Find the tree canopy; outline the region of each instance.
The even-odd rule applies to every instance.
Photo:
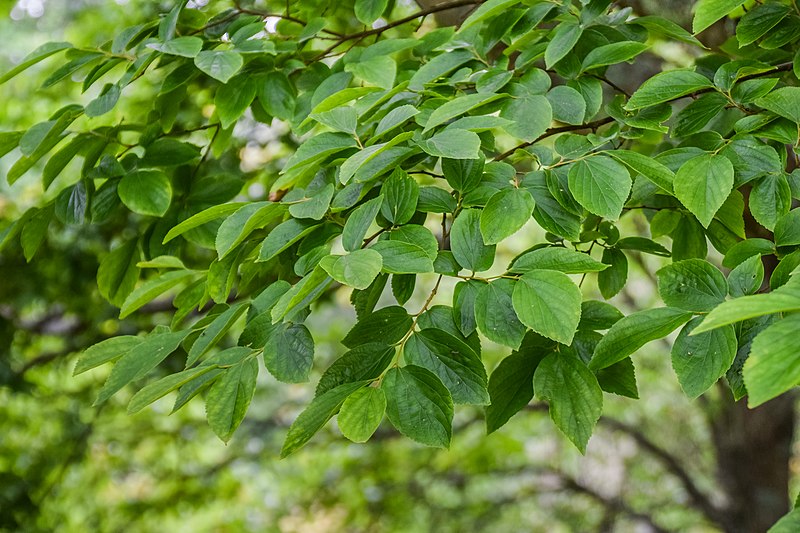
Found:
[[[116,28],[106,43],[44,43],[0,77],[0,83],[43,72],[42,90],[60,94],[58,104],[30,128],[0,133],[0,154],[9,160],[7,184],[36,184],[39,190],[0,230],[0,251],[21,251],[30,268],[55,268],[63,261],[86,261],[84,271],[72,280],[77,313],[94,291],[118,309],[118,317],[105,316],[100,337],[80,340],[75,375],[110,364],[105,383],[96,389],[96,406],[130,388],[127,411],[134,414],[172,393],[175,412],[202,395],[209,426],[227,443],[247,414],[261,372],[284,384],[308,382],[314,368],[321,372],[313,398],[290,426],[280,455],[294,454],[333,418],[345,439],[366,443],[385,419],[403,436],[429,446],[447,448],[454,437],[453,422],[464,405],[483,406],[487,433],[495,432],[535,399],[547,404],[553,424],[579,451],[585,452],[608,394],[647,401],[648,390],[637,388],[635,352],[651,342],[670,338],[673,375],[688,398],[698,398],[717,383],[752,409],[792,391],[800,379],[800,352],[792,339],[800,327],[800,172],[797,168],[800,119],[800,11],[795,1],[699,0],[690,31],[665,17],[640,15],[609,0],[472,0],[412,5],[387,0],[305,1],[282,4],[243,2],[176,2],[162,13],[154,6],[137,25]],[[321,368],[310,321],[319,301],[348,297],[356,320],[341,336],[338,356]],[[624,314],[615,298],[627,286],[629,264],[645,261],[651,255],[664,263],[654,276],[661,303]],[[645,79],[621,76],[667,46],[680,47],[679,58]],[[702,42],[703,30],[734,20],[735,34],[720,45]],[[56,228],[71,249],[57,258],[40,251]],[[487,343],[503,346],[504,357],[490,369],[481,355]],[[774,531],[791,531],[797,514],[789,514]],[[121,328],[118,319],[138,319],[138,327]]]

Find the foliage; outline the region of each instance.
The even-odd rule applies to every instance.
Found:
[[[660,17],[635,18],[607,1],[492,0],[479,4],[460,27],[417,28],[416,21],[444,10],[443,6],[407,13],[400,4],[359,0],[351,3],[302,2],[279,14],[241,5],[176,6],[156,19],[117,31],[114,39],[94,48],[54,42],[40,47],[0,79],[4,82],[46,60],[51,67],[42,87],[65,86],[80,77],[86,105],[68,104],[29,129],[0,133],[0,152],[16,157],[6,176],[10,186],[34,169],[44,197],[0,233],[0,247],[19,246],[31,262],[54,226],[110,234],[116,243],[100,261],[96,281],[101,295],[120,309],[120,318],[134,316],[172,294],[171,325],[103,340],[85,351],[76,372],[114,363],[96,401],[100,404],[133,382],[138,388],[128,407],[132,413],[176,390],[175,410],[203,393],[210,427],[227,442],[244,418],[256,388],[260,357],[276,381],[306,382],[314,365],[314,332],[304,324],[316,302],[346,287],[358,320],[341,342],[349,349],[322,374],[315,397],[289,430],[282,454],[294,453],[335,415],[346,438],[367,441],[385,416],[401,434],[426,445],[449,447],[454,414],[465,404],[486,406],[487,429],[494,432],[535,397],[548,402],[552,421],[583,452],[603,409],[604,392],[638,398],[632,355],[642,346],[680,329],[672,355],[676,378],[687,395],[696,398],[724,376],[734,394],[754,407],[788,391],[800,380],[800,355],[790,342],[800,311],[800,223],[792,202],[800,197],[800,171],[795,170],[800,104],[795,48],[800,34],[793,1],[767,1],[741,12],[743,1],[700,0],[693,26],[698,32],[727,15],[740,17],[735,38],[713,53],[682,28]],[[630,258],[642,253],[672,258],[658,274],[658,290],[665,305],[625,316],[612,304],[587,296],[591,282],[607,300],[625,288]],[[609,80],[606,71],[636,58],[661,40],[686,42],[695,64],[658,73],[630,94]],[[265,124],[292,131],[284,151],[250,163],[242,130],[263,131]],[[522,230],[531,246],[506,265],[496,265],[497,250]],[[482,361],[482,337],[505,346],[512,351],[491,374]],[[445,306],[433,302],[446,280],[457,282]],[[635,217],[650,230],[625,235],[624,218]],[[425,302],[415,313],[404,307],[416,292]],[[764,266],[755,256],[778,262],[762,284]],[[378,308],[379,297],[389,289],[397,304]],[[142,381],[158,368],[170,368],[164,377]],[[744,233],[751,217],[761,231]]]

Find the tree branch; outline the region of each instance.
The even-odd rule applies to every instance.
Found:
[[[548,137],[561,133],[589,129],[594,130],[606,124],[612,123],[615,119],[611,117],[604,117],[606,118],[583,124],[562,126],[553,128],[549,128],[541,135],[532,141],[526,142],[504,152],[498,156],[494,157],[493,161],[500,161],[512,155],[518,150],[534,144]]]

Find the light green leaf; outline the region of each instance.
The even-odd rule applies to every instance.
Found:
[[[346,255],[325,257],[319,264],[334,280],[344,285],[359,289],[366,289],[379,274],[383,263],[381,254],[371,248],[355,250]]]
[[[140,256],[137,240],[133,238],[113,250],[101,260],[97,274],[97,283],[100,294],[111,303],[116,306],[121,306],[127,297],[134,289],[139,277],[139,270],[137,266]]]
[[[73,372],[73,376],[75,376],[109,362],[118,360],[144,341],[144,337],[140,337],[131,335],[121,335],[104,340],[87,348],[79,358]]]
[[[787,214],[781,217],[776,223],[774,232],[775,238],[775,242],[777,246],[785,246],[800,245],[800,209],[797,208],[792,210]]]
[[[193,343],[189,351],[186,364],[187,368],[193,365],[204,355],[211,349],[220,342],[231,328],[243,314],[247,311],[248,307],[245,302],[240,302],[221,313],[206,327]]]
[[[383,13],[386,9],[388,4],[388,0],[356,0],[354,7],[355,17],[361,22],[366,25],[372,25]]]
[[[614,324],[596,346],[593,356],[589,363],[589,368],[596,371],[610,366],[624,359],[649,342],[666,336],[686,322],[692,317],[692,313],[681,309],[666,307],[643,310],[634,313],[623,318]]]
[[[581,309],[581,291],[565,273],[551,270],[533,270],[520,277],[515,286],[512,298],[514,310],[522,323],[537,333],[566,345],[570,345],[580,319]]]
[[[578,125],[583,123],[586,112],[586,102],[580,92],[570,86],[560,85],[551,89],[546,95],[552,109],[552,117],[556,120],[569,124]]]
[[[638,90],[632,95],[625,108],[629,110],[634,110],[662,103],[705,89],[713,88],[711,81],[701,74],[688,70],[673,70],[657,74],[644,82]]]
[[[212,385],[206,397],[206,413],[209,425],[218,437],[224,442],[228,442],[246,414],[255,391],[259,366],[255,358],[250,358],[227,369]]]
[[[329,156],[346,149],[357,147],[357,143],[353,137],[344,133],[323,132],[308,139],[294,152],[287,162],[281,173],[284,173],[299,167],[313,164]]]
[[[577,201],[590,212],[607,219],[617,220],[628,197],[632,184],[630,176],[625,166],[608,157],[600,155],[592,157],[576,162],[569,171],[568,178],[570,190]]]
[[[296,90],[284,73],[278,71],[274,71],[264,75],[263,82],[257,88],[258,99],[261,105],[267,113],[283,120],[290,120],[294,115],[296,95]]]
[[[586,446],[596,424],[602,414],[603,398],[601,389],[594,374],[577,358],[562,353],[552,353],[543,359],[536,369],[534,377],[534,387],[537,396],[549,403],[550,416],[556,425],[584,455],[586,451]]]
[[[461,25],[459,29],[462,32],[470,27],[505,11],[512,6],[521,2],[518,0],[489,0],[479,5]]]
[[[689,336],[691,332],[701,321],[701,317],[696,317],[686,324],[677,337],[671,351],[672,365],[682,389],[691,398],[696,398],[709,389],[730,367],[734,360],[737,350],[737,344],[736,333],[733,326],[728,326],[704,333]]]
[[[485,104],[503,97],[504,95],[479,93],[474,93],[457,97],[434,109],[425,125],[423,132],[424,133],[440,125],[469,111]]]
[[[127,410],[128,414],[133,414],[142,410],[143,408],[198,377],[216,368],[213,366],[203,366],[186,370],[165,377],[155,382],[149,384],[136,393],[131,399],[128,405]]]
[[[604,153],[611,156],[624,164],[635,172],[640,174],[668,193],[672,194],[673,190],[674,173],[668,168],[662,164],[648,156],[627,150],[612,150]]]
[[[723,302],[709,313],[701,324],[692,332],[696,334],[748,319],[770,314],[796,311],[800,310],[800,280],[795,275],[788,283],[769,293],[750,295]]]
[[[452,434],[453,403],[449,391],[433,373],[426,369],[412,365],[399,368],[391,368],[384,377],[381,386],[385,393],[387,401],[386,413],[390,421],[402,434],[416,441],[429,446],[448,448]]]
[[[69,42],[49,42],[40,46],[27,55],[21,62],[11,69],[0,76],[0,85],[14,77],[28,68],[54,54],[73,47]]]
[[[800,352],[797,348],[797,334],[800,329],[800,314],[793,314],[779,320],[757,335],[752,344],[749,356],[744,364],[743,375],[748,394],[748,406],[754,408],[796,387],[800,379]]]
[[[381,189],[381,195],[385,198],[381,207],[381,213],[387,220],[395,225],[401,225],[406,223],[411,219],[415,212],[419,196],[419,187],[416,181],[403,171],[399,169],[394,172],[385,180]]]
[[[754,255],[743,261],[732,270],[728,276],[728,282],[730,295],[734,297],[740,297],[753,294],[761,287],[764,279],[764,269],[763,262],[760,255]]]
[[[745,0],[699,0],[696,7],[692,25],[692,31],[696,34],[706,29],[745,2]]]
[[[368,384],[368,381],[359,381],[340,385],[316,397],[297,418],[292,424],[288,432],[281,451],[281,458],[287,457],[305,445],[339,410],[345,400],[352,393]]]
[[[427,251],[418,245],[401,241],[393,240],[381,240],[373,245],[371,249],[378,252],[382,257],[382,271],[394,274],[408,274],[433,272],[433,263]]]
[[[534,207],[534,201],[528,190],[517,188],[499,190],[489,200],[481,213],[480,224],[480,230],[485,244],[495,244],[511,236],[524,226],[531,218]]]
[[[284,212],[285,206],[267,201],[250,203],[243,206],[226,219],[220,226],[216,234],[215,245],[219,259],[223,258],[242,242],[255,230],[263,227]]]
[[[337,423],[342,434],[351,441],[360,443],[368,441],[372,434],[376,431],[382,420],[386,409],[387,402],[383,389],[372,387],[365,387],[355,391],[343,402],[337,419]]]
[[[233,78],[223,85],[218,88],[214,99],[217,114],[219,118],[222,128],[227,129],[239,120],[255,98],[257,89],[255,78],[244,73]]]
[[[181,234],[220,218],[228,216],[248,204],[243,202],[236,203],[222,204],[210,207],[194,215],[172,228],[166,235],[163,240],[163,244],[165,244]]]
[[[206,50],[198,53],[194,59],[194,63],[199,69],[213,78],[225,84],[239,71],[243,64],[243,58],[239,53],[228,50]]]
[[[306,197],[297,202],[289,206],[289,213],[296,219],[304,219],[319,220],[323,219],[329,208],[334,193],[335,187],[330,183],[310,193],[306,192]]]
[[[549,100],[544,95],[526,95],[510,99],[504,104],[500,114],[501,117],[511,120],[513,122],[503,127],[509,134],[524,141],[531,142],[543,135],[550,126],[553,119],[553,109]]]
[[[261,262],[270,260],[319,226],[317,221],[306,219],[298,219],[290,218],[272,229],[262,243],[257,261]]]
[[[413,105],[402,105],[391,110],[382,118],[376,127],[374,137],[379,137],[404,123],[409,119],[420,112]]]
[[[199,37],[191,36],[184,36],[168,40],[162,43],[154,43],[146,45],[165,54],[181,56],[182,57],[193,58],[198,55],[202,48],[204,42]]]
[[[408,89],[418,91],[423,89],[425,85],[441,77],[474,58],[473,54],[470,50],[464,49],[458,49],[438,55],[422,66],[415,72],[409,81]]]
[[[733,187],[734,181],[734,168],[729,159],[721,155],[703,154],[689,160],[680,167],[675,175],[674,184],[675,195],[697,218],[703,226],[707,228],[716,213],[728,197]]]

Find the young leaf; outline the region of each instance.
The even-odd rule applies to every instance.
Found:
[[[199,69],[213,78],[225,84],[241,69],[243,62],[243,58],[239,53],[228,50],[206,50],[198,53],[194,59],[194,63]]]
[[[666,336],[686,322],[692,317],[692,313],[679,309],[667,307],[639,311],[625,317],[614,324],[596,346],[593,356],[589,363],[589,368],[596,371],[610,366],[627,357],[649,342]]]
[[[382,269],[383,262],[381,254],[372,248],[356,250],[344,256],[326,256],[319,264],[332,278],[342,284],[358,289],[365,289],[370,286]]]
[[[384,391],[380,388],[370,387],[365,387],[355,391],[343,402],[337,419],[337,423],[343,435],[351,441],[360,443],[368,440],[377,429],[384,416],[387,403]]]
[[[549,270],[533,270],[520,277],[515,286],[512,297],[513,307],[520,321],[527,327],[540,334],[563,344],[570,345],[580,319],[581,307],[581,291],[565,273]]]
[[[578,449],[583,455],[586,451],[586,446],[596,424],[602,413],[603,399],[602,392],[595,376],[584,364],[576,358],[562,353],[552,353],[543,359],[536,368],[534,379],[534,388],[538,397],[548,402],[551,418],[556,425]]]
[[[452,434],[453,404],[449,391],[433,373],[426,369],[411,364],[401,368],[391,368],[384,377],[381,386],[385,393],[387,401],[386,413],[390,421],[402,434],[416,441],[429,446],[448,448]]]

